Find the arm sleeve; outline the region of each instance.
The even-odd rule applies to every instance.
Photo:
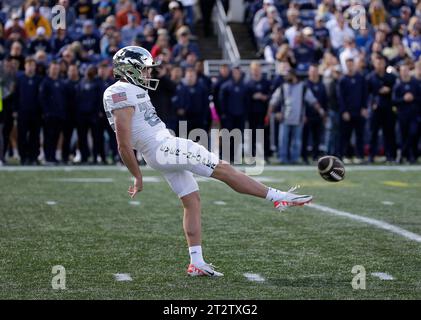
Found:
[[[113,112],[115,110],[128,107],[135,107],[137,103],[136,97],[132,95],[128,92],[122,88],[116,87],[111,90],[105,90],[103,98],[105,111]]]

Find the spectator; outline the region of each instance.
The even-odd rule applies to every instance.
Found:
[[[411,54],[413,59],[416,61],[421,55],[421,21],[420,19],[416,17],[412,17],[408,26],[408,35],[404,38],[403,43],[405,47],[409,50]]]
[[[215,107],[218,114],[221,114],[222,112],[218,97],[220,96],[219,92],[221,87],[225,82],[229,80],[231,76],[231,72],[230,68],[228,64],[221,64],[219,68],[218,76],[213,80],[213,94]]]
[[[66,116],[65,95],[65,89],[64,82],[59,77],[60,68],[58,61],[52,61],[49,66],[47,76],[40,84],[39,98],[42,110],[43,123],[44,151],[46,163],[51,165],[57,163],[56,154],[56,150],[59,136],[62,131]]]
[[[81,153],[81,163],[87,163],[91,154],[88,144],[88,134],[90,130],[93,140],[93,163],[97,163],[97,157],[99,156],[102,149],[101,140],[99,136],[100,132],[99,120],[101,104],[101,88],[99,83],[96,79],[97,71],[96,67],[91,66],[86,69],[84,77],[80,82],[77,89],[76,114],[76,119],[79,145]],[[102,157],[103,162],[106,160]]]
[[[274,112],[276,118],[279,123],[279,146],[278,150],[281,163],[298,163],[302,147],[302,133],[304,121],[304,103],[307,102],[312,106],[316,106],[317,100],[310,90],[305,89],[305,83],[299,80],[294,70],[290,69],[285,77],[285,82],[276,89],[270,101],[270,112]]]
[[[306,86],[317,100],[318,104],[309,105],[305,105],[305,112],[306,120],[303,127],[302,148],[302,155],[304,163],[308,163],[307,152],[309,138],[311,135],[312,147],[312,157],[313,161],[317,161],[319,155],[319,147],[323,130],[323,126],[326,121],[326,115],[328,99],[325,86],[321,79],[317,65],[310,65],[308,72],[308,79],[306,82]]]
[[[163,64],[156,69],[157,76],[153,78],[160,80],[159,85],[159,91],[150,91],[149,94],[153,105],[156,106],[156,110],[157,114],[161,120],[167,124],[167,127],[175,132],[177,129],[177,120],[176,111],[173,107],[172,103],[172,99],[176,92],[176,85],[175,81],[172,81],[170,77],[170,71],[167,65]]]
[[[183,85],[177,88],[177,103],[176,107],[178,119],[181,120],[187,120],[187,133],[190,133],[194,129],[201,129],[208,131],[210,111],[209,110],[209,101],[208,99],[209,93],[206,88],[198,81],[196,72],[194,68],[188,68],[185,72],[185,76],[183,80]]]
[[[279,26],[275,26],[271,34],[271,43],[265,46],[264,53],[264,57],[266,61],[267,62],[271,63],[275,62],[276,58],[276,55],[281,45],[288,41],[284,38],[284,34],[282,28]]]
[[[25,31],[28,37],[31,38],[35,38],[38,27],[43,27],[45,30],[45,34],[46,38],[50,38],[52,33],[51,27],[48,20],[43,16],[40,13],[39,7],[36,7],[33,13],[29,18],[25,20]]]
[[[197,44],[191,42],[190,39],[190,31],[187,26],[182,26],[177,32],[177,37],[178,43],[174,46],[172,54],[173,54],[173,59],[175,63],[179,63],[183,60],[185,60],[185,59],[190,52],[194,52],[198,58],[199,56],[200,58],[199,49],[197,45]]]
[[[232,77],[223,84],[220,89],[218,98],[220,103],[221,115],[220,114],[222,128],[229,130],[230,132],[235,129],[239,129],[241,132],[241,136],[243,136],[247,112],[248,95],[247,87],[240,65],[237,64],[232,67]],[[227,162],[232,162],[237,159],[242,159],[242,151],[239,158],[234,157],[238,151],[239,145],[234,145],[230,139],[230,149],[229,158],[224,158]],[[223,156],[225,155],[223,151]]]
[[[177,1],[171,1],[169,4],[170,18],[168,23],[168,27],[169,33],[172,38],[178,38],[178,30],[184,26],[185,26],[185,22],[184,15],[183,11],[180,5]],[[190,34],[190,29],[189,32]]]
[[[171,51],[170,39],[168,35],[166,34],[162,34],[160,35],[159,35],[155,44],[152,48],[151,53],[152,57],[156,58],[157,57],[165,50]]]
[[[25,71],[17,76],[16,87],[16,109],[18,120],[18,147],[21,164],[36,164],[39,153],[40,143],[41,111],[38,96],[41,79],[36,73],[36,61],[32,58],[26,58],[25,63]]]
[[[100,54],[100,40],[96,34],[94,32],[94,25],[92,21],[88,20],[84,22],[83,27],[83,33],[78,40],[81,44],[82,48],[86,51],[87,51],[88,55],[96,54]]]
[[[386,158],[388,162],[394,161],[396,156],[395,135],[394,131],[395,125],[395,117],[392,108],[392,91],[395,84],[396,78],[393,74],[386,72],[386,58],[378,54],[374,60],[374,70],[367,77],[367,84],[369,99],[369,106],[371,107],[370,122],[371,135],[370,138],[370,151],[369,162],[373,163],[378,150],[378,138],[380,129],[382,132]]]
[[[140,25],[141,19],[141,18],[138,12],[136,11],[135,6],[131,0],[125,0],[120,10],[117,12],[116,17],[116,25],[119,29],[123,27],[129,23],[129,16],[133,16],[136,25]]]
[[[342,49],[345,39],[350,38],[354,38],[354,33],[350,27],[347,24],[342,14],[337,12],[336,16],[336,20],[332,21],[328,27],[332,46],[333,50],[335,50],[335,53],[339,53],[340,49]]]
[[[185,21],[191,30],[193,30],[195,20],[194,11],[194,7],[196,3],[196,0],[180,0],[183,6],[184,11],[185,13],[186,19]]]
[[[6,27],[4,37],[5,35],[5,39],[9,39],[11,35],[16,33],[20,35],[20,39],[21,39],[25,40],[27,36],[26,33],[25,29],[22,22],[21,22],[19,14],[15,13],[13,13],[11,17],[11,21],[10,26]]]
[[[18,68],[18,69],[23,71],[24,69],[24,65],[25,57],[23,53],[23,47],[21,43],[17,41],[14,41],[11,46],[10,51],[9,57],[17,62]]]
[[[275,6],[269,6],[266,11],[266,16],[262,17],[257,24],[254,29],[254,33],[259,48],[264,47],[264,39],[266,35],[270,32],[275,25],[279,25],[282,26],[282,21],[277,10]]]
[[[66,27],[70,27],[74,25],[76,21],[76,14],[75,10],[73,6],[70,6],[69,0],[59,0],[58,3],[60,5],[64,7],[66,16],[65,18],[66,23]]]
[[[79,70],[77,64],[70,64],[67,71],[67,78],[65,81],[65,102],[66,120],[64,124],[63,131],[62,156],[62,160],[64,164],[70,164],[70,156],[72,152],[71,144],[73,133],[76,128],[76,114],[77,92],[80,80]]]
[[[399,74],[400,76],[393,89],[393,101],[397,107],[397,115],[401,137],[401,141],[400,145],[402,158],[398,159],[401,163],[404,156],[410,164],[416,162],[417,147],[416,143],[418,130],[417,116],[420,104],[418,100],[418,88],[416,80],[410,77],[409,66],[404,64],[399,67]]]
[[[356,137],[356,156],[355,163],[361,164],[364,157],[364,130],[365,120],[368,116],[367,105],[367,98],[366,83],[363,77],[357,73],[354,59],[350,58],[346,60],[347,73],[339,80],[337,91],[338,90],[337,96],[339,100],[339,108],[341,116],[341,157],[345,156],[349,157],[351,148],[351,137],[353,132],[355,131]],[[346,158],[345,162],[349,162]]]
[[[346,61],[349,59],[355,60],[353,61],[356,62],[360,52],[359,51],[356,47],[355,41],[354,38],[348,38],[344,39],[344,47],[342,51],[339,55],[339,56],[341,67],[344,73],[347,73],[347,66]]]
[[[371,2],[369,6],[369,13],[370,21],[373,27],[376,27],[381,24],[386,22],[386,17],[387,13],[383,4],[383,0],[375,0]]]
[[[265,119],[268,112],[268,104],[270,97],[271,84],[263,75],[260,63],[257,61],[252,61],[250,65],[250,78],[247,82],[248,108],[248,116],[249,128],[253,130],[252,141],[252,156],[257,156],[256,151],[257,144],[256,129],[262,129],[266,126]],[[266,130],[263,147],[265,160],[268,156],[269,148],[269,137]]]
[[[84,20],[93,19],[94,15],[94,8],[91,0],[78,0],[76,4],[74,5],[76,13],[77,19],[82,20]]]
[[[98,7],[98,11],[95,15],[95,19],[94,17],[96,27],[99,27],[104,23],[107,17],[111,14],[112,10],[110,3],[107,1],[101,1]]]
[[[121,30],[122,42],[122,46],[126,46],[130,45],[135,37],[142,32],[142,28],[137,24],[136,18],[134,15],[130,14],[128,16],[128,22]]]
[[[45,36],[46,30],[42,27],[38,27],[37,31],[36,32],[36,37],[31,40],[30,41],[27,51],[29,55],[33,55],[35,52],[40,50],[46,52],[47,54],[51,52],[51,48],[50,41],[47,40]]]
[[[65,29],[59,28],[55,33],[51,39],[51,50],[52,54],[57,55],[62,48],[66,46],[72,42],[71,38],[67,35],[67,30]]]

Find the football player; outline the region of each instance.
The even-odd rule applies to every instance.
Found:
[[[172,189],[180,198],[184,208],[183,226],[188,245],[191,260],[187,272],[190,276],[209,276],[216,277],[224,275],[215,270],[214,266],[205,262],[202,254],[201,241],[201,206],[198,185],[192,174],[217,179],[225,183],[237,192],[262,198],[274,203],[275,208],[281,211],[291,206],[301,206],[308,203],[312,200],[312,196],[304,195],[297,195],[291,192],[296,188],[284,192],[264,185],[232,167],[229,163],[222,161],[215,155],[202,146],[190,140],[176,137],[170,134],[165,125],[157,115],[154,107],[150,101],[148,90],[157,90],[159,80],[151,78],[151,70],[158,66],[148,51],[142,47],[128,46],[119,50],[113,57],[113,72],[118,81],[106,89],[104,93],[104,108],[110,124],[116,134],[119,152],[124,163],[134,178],[134,184],[129,187],[128,193],[132,198],[143,189],[142,174],[133,151],[134,149],[140,152],[149,166],[162,173]]]

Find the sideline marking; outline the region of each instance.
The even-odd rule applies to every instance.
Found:
[[[114,274],[115,280],[118,281],[131,281],[133,280],[130,275],[131,274],[121,273],[116,273],[118,274]]]
[[[370,274],[372,275],[372,276],[380,278],[382,280],[394,280],[394,277],[393,276],[386,273],[380,272],[375,272]]]
[[[48,179],[48,181],[60,182],[79,183],[109,183],[114,182],[114,179],[112,178],[58,178],[56,179]]]
[[[363,222],[367,224],[372,225],[378,228],[389,231],[396,234],[400,235],[408,239],[421,243],[421,235],[416,234],[409,231],[393,225],[380,220],[375,219],[350,213],[343,211],[337,210],[326,206],[314,204],[309,204],[308,206],[317,210],[333,214],[333,215],[345,217],[353,220]]]
[[[265,280],[265,278],[258,274],[250,273],[246,273],[242,274],[250,281],[255,282],[264,282]]]

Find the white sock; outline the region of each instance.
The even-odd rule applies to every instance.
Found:
[[[189,247],[189,252],[191,261],[190,263],[195,265],[196,266],[201,266],[205,264],[205,262],[202,255],[202,248],[199,244],[198,246],[193,246]]]
[[[272,188],[269,187],[268,190],[268,192],[266,196],[266,200],[271,201],[271,202],[278,201],[283,199],[286,193],[279,190]]]

